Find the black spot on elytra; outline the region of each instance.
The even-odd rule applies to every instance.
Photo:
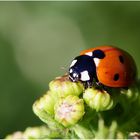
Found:
[[[121,56],[120,54],[119,59],[122,64],[124,63],[124,59],[122,55]]]
[[[117,73],[115,74],[113,79],[115,80],[113,81],[117,81],[119,78],[119,74]]]
[[[93,58],[97,58],[102,59],[105,57],[105,53],[101,50],[94,50],[93,53]]]

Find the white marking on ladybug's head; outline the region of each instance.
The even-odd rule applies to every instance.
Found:
[[[93,55],[92,52],[89,52],[85,53],[86,55],[91,56]]]
[[[99,58],[94,58],[94,60],[96,67],[98,67],[100,60]]]
[[[74,66],[77,61],[78,60],[73,60],[70,66],[70,67]]]
[[[73,73],[73,77],[76,77],[78,75],[75,73]]]
[[[71,69],[70,68],[69,73],[72,73],[73,71],[73,69]]]
[[[81,72],[81,81],[86,81],[90,80],[90,78],[88,72],[89,71],[85,71]]]

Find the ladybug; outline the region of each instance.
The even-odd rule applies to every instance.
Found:
[[[81,51],[79,56],[75,57],[71,63],[69,70],[69,79],[74,82],[80,81],[86,85],[87,87],[91,87],[93,84],[106,86],[107,87],[114,87],[118,88],[119,87],[126,88],[128,87],[135,81],[137,73],[136,65],[133,59],[130,54],[129,54],[125,51],[119,48],[111,46],[101,46],[97,47]]]

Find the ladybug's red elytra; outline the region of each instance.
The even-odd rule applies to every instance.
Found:
[[[97,47],[85,50],[80,52],[80,55],[75,58],[71,63],[69,70],[69,79],[73,81],[73,82],[80,81],[87,84],[89,86],[91,86],[95,80],[96,83],[99,83],[105,86],[112,87],[127,87],[129,86],[135,81],[137,73],[136,65],[133,59],[130,54],[129,54],[125,51],[116,47],[110,46],[101,46]]]

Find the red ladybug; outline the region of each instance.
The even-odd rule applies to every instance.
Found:
[[[136,66],[134,61],[130,54],[123,50],[112,46],[100,46],[98,47],[97,47],[81,51],[80,56],[76,57],[72,62],[69,69],[69,78],[73,81],[81,81],[89,86],[91,86],[92,85],[94,81],[99,84],[99,83],[105,86],[112,87],[127,87],[129,86],[135,81],[137,73]]]

